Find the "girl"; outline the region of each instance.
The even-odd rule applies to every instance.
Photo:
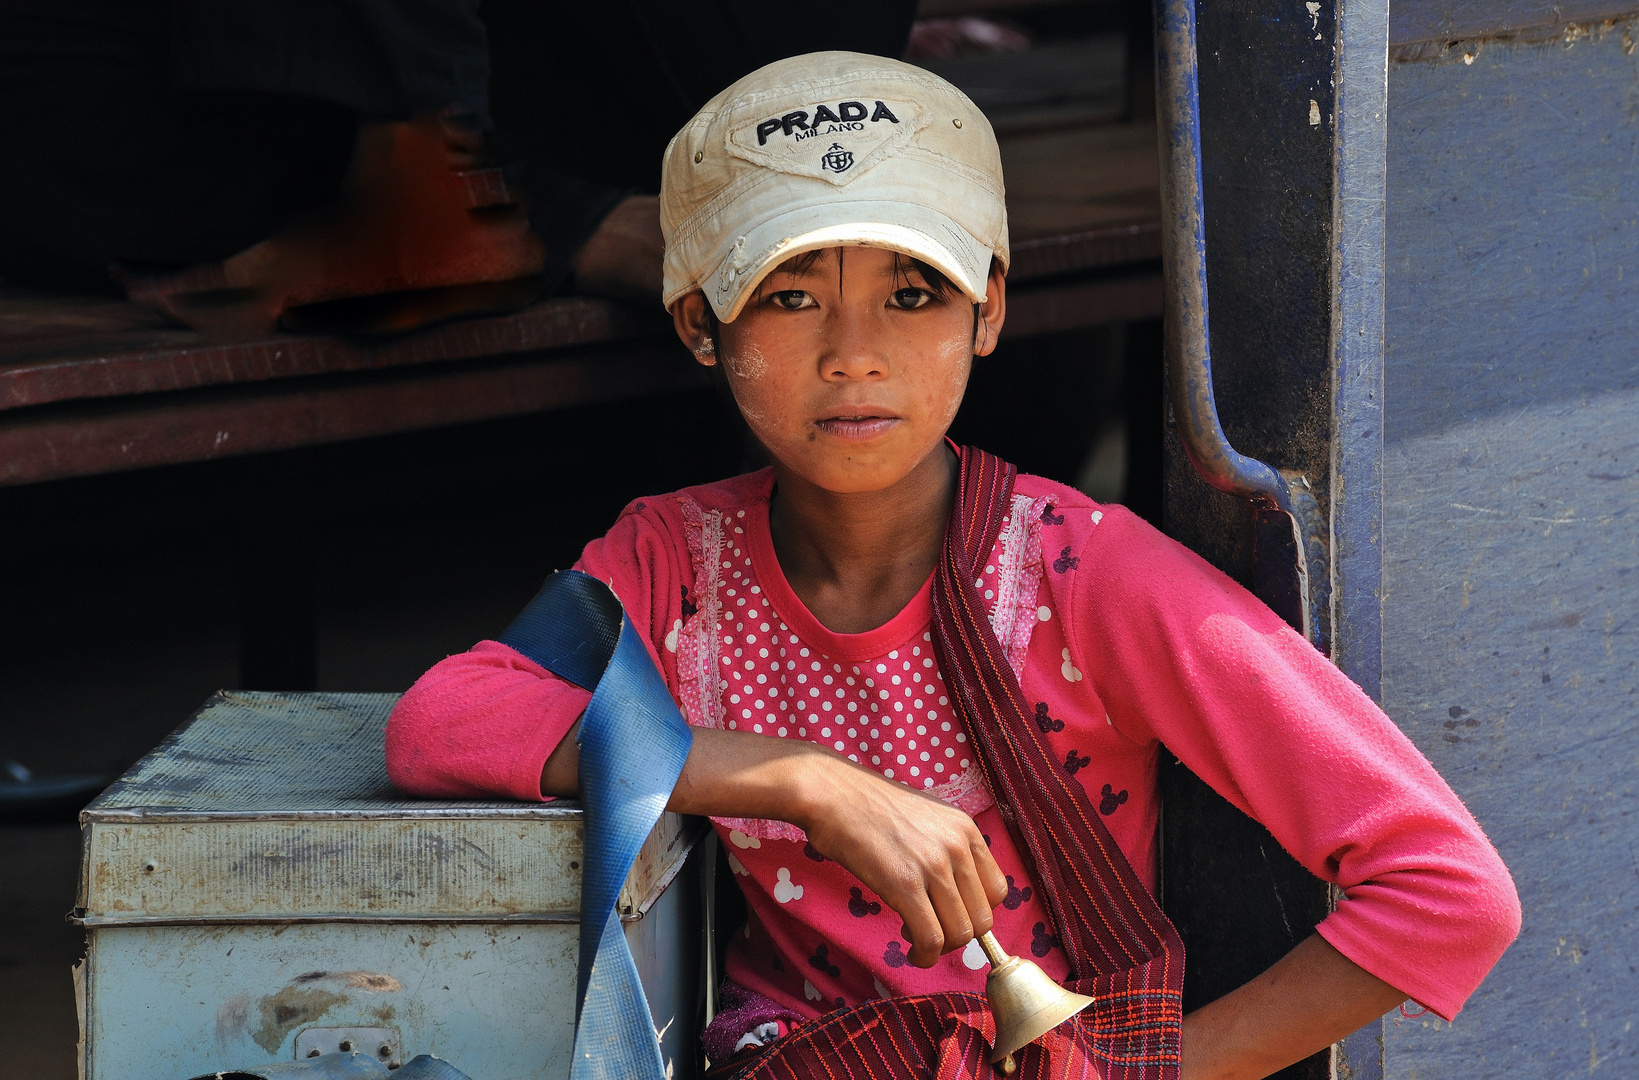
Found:
[[[761,472],[632,504],[576,565],[617,592],[696,733],[670,808],[712,817],[749,905],[750,923],[731,945],[723,1010],[705,1034],[710,1057],[768,1075],[800,1075],[803,1060],[854,1052],[878,1075],[907,1075],[936,1060],[979,1074],[986,1018],[961,991],[983,993],[985,961],[973,938],[984,931],[1102,1003],[1025,1053],[1020,1068],[1041,1075],[1182,1075],[1192,1079],[1262,1077],[1335,1041],[1409,997],[1449,1020],[1517,933],[1520,909],[1506,869],[1458,799],[1373,702],[1280,620],[1216,570],[1129,514],[946,441],[974,356],[991,352],[1004,323],[1008,250],[999,157],[987,120],[954,87],[912,66],[858,54],[819,53],[778,62],[747,76],[709,103],[667,148],[662,196],[667,304],[680,337],[703,365],[721,365],[739,409],[775,464]],[[1158,746],[1162,743],[1344,896],[1315,934],[1253,983],[1185,1017],[1178,1042],[1182,947],[1155,905]],[[400,701],[388,731],[388,769],[399,787],[432,797],[502,794],[532,800],[576,793],[575,723],[589,696],[503,644],[486,641],[433,667]]]

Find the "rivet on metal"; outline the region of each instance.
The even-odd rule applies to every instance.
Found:
[[[963,126],[963,121],[959,118],[954,118],[953,123],[956,128],[961,129]]]

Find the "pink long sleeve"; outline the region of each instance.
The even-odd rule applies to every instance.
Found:
[[[483,641],[464,653],[452,655],[432,667],[402,696],[390,717],[386,735],[387,772],[393,785],[410,794],[436,798],[468,798],[497,795],[541,802],[540,778],[545,762],[587,706],[591,693],[555,676],[521,653],[497,641]],[[640,632],[646,632],[649,646],[669,684],[675,688],[676,666],[666,635],[681,622],[682,607],[692,576],[682,538],[674,536],[675,522],[641,499],[627,507],[608,534],[588,544],[574,567],[610,584]]]
[[[1341,888],[1345,897],[1317,930],[1345,956],[1449,1020],[1520,931],[1520,907],[1510,874],[1472,816],[1420,752],[1359,688],[1265,607],[1205,562],[1118,507],[1109,507],[1081,544],[1070,637],[1116,729],[1136,740],[1157,738],[1208,784],[1260,823],[1309,871]]]

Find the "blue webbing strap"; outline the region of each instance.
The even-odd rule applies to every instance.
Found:
[[[578,739],[580,800],[585,817],[575,1046],[570,1080],[664,1080],[666,1072],[648,1004],[616,910],[616,901],[639,850],[665,808],[692,744],[692,734],[636,630],[609,587],[584,573],[569,570],[551,575],[538,594],[498,639],[563,678],[594,692],[581,720]]]

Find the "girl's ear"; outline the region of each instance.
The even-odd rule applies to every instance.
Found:
[[[989,355],[995,348],[1005,317],[1006,305],[1004,273],[998,260],[993,258],[987,280],[987,299],[978,306],[977,317],[975,321],[973,351],[975,356]]]
[[[673,306],[671,312],[676,333],[685,346],[694,354],[697,361],[705,366],[713,366],[717,363],[715,342],[712,336],[713,323],[706,298],[702,292],[695,291],[680,298]]]

